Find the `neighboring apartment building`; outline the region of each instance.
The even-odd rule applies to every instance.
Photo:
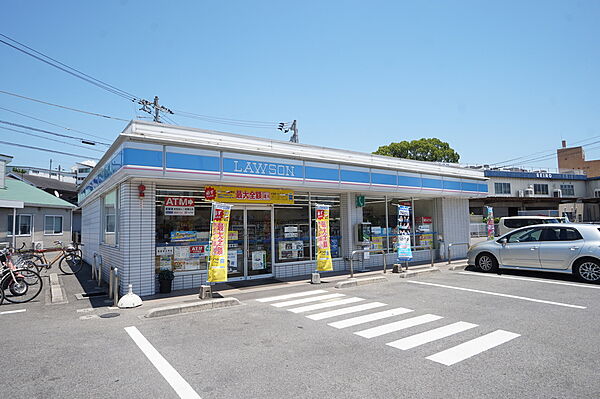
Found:
[[[88,160],[79,162],[74,166],[70,169],[76,174],[76,183],[77,185],[81,184],[93,169],[96,166],[97,162],[92,160]]]
[[[562,148],[558,149],[557,152],[558,167],[560,172],[579,170],[583,171],[590,178],[600,176],[600,160],[585,160],[585,153],[582,146],[574,147],[567,147],[567,143],[565,139],[562,142]]]
[[[76,177],[76,173],[70,171],[26,166],[14,166],[6,166],[6,173],[13,173],[21,175],[28,175],[51,179],[61,181],[67,183],[71,183],[75,184],[77,180]]]
[[[23,181],[9,177],[1,172],[0,177],[0,243],[7,245],[11,243],[16,247],[20,247],[23,243],[27,247],[34,247],[41,248],[54,246],[54,241],[62,241],[68,244],[72,239],[72,215],[76,206]],[[13,157],[0,155],[0,171],[5,170],[5,166]]]

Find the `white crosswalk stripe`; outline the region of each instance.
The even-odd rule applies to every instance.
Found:
[[[406,350],[431,342],[456,334],[478,326],[475,324],[461,321],[455,323],[434,329],[400,339],[386,344],[386,345],[397,348],[397,349]]]
[[[413,312],[413,310],[400,307],[401,308],[397,308],[388,310],[371,314],[365,315],[330,323],[327,324],[330,326],[340,329],[358,325],[395,316],[400,315],[411,312]]]
[[[342,315],[359,312],[376,308],[386,306],[386,304],[379,302],[372,302],[364,304],[334,310],[313,314],[305,317],[314,320],[321,320]]]
[[[299,313],[317,310],[332,307],[349,304],[364,301],[364,298],[351,297],[350,298],[339,300],[326,302],[315,304],[304,306],[297,308],[288,309],[288,311],[295,313]]]
[[[299,299],[271,304],[272,306],[277,307],[283,307],[297,305],[305,303],[321,301],[322,300],[332,299],[346,296],[343,294],[327,294],[329,295],[324,295],[313,297]]]
[[[500,345],[520,336],[520,334],[518,334],[503,330],[497,330],[493,332],[463,343],[443,351],[427,357],[427,359],[449,366]]]
[[[371,328],[363,331],[353,333],[368,339],[380,336],[386,334],[398,331],[419,325],[442,319],[443,317],[431,314],[426,314],[424,315],[418,316],[411,318],[398,321]]]
[[[276,301],[289,299],[313,295],[325,293],[328,291],[324,290],[313,290],[311,291],[306,291],[290,294],[282,295],[271,297],[257,299],[258,302],[263,302],[261,303],[270,302],[274,302]]]

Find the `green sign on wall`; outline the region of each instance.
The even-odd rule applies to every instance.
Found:
[[[357,195],[356,198],[356,207],[364,207],[365,205],[365,196],[361,195]]]

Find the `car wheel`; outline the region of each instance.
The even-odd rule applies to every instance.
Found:
[[[475,262],[475,265],[478,270],[485,272],[493,272],[497,271],[498,267],[498,262],[494,256],[488,253],[483,253],[478,255]]]
[[[584,260],[579,262],[574,268],[574,272],[578,278],[582,281],[587,282],[600,282],[600,263],[597,261],[589,259]]]

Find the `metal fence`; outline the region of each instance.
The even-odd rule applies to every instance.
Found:
[[[470,223],[470,237],[474,238],[477,237],[487,237],[487,224],[483,223]],[[498,224],[495,224],[495,234],[493,235],[497,236],[498,234]]]

